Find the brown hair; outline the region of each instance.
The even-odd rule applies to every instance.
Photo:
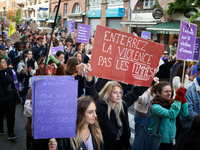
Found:
[[[75,138],[73,138],[75,142],[76,149],[78,149],[83,141],[82,138],[81,132],[85,124],[85,113],[90,104],[93,103],[94,103],[96,107],[96,105],[93,99],[89,96],[83,96],[78,99],[77,116],[77,120],[76,124],[77,124],[76,130],[77,128],[77,133]],[[102,136],[101,129],[100,129],[97,117],[96,116],[94,123],[95,124],[89,124],[91,133],[94,138],[95,141],[97,145],[99,150],[100,150],[100,143],[103,142],[103,138]],[[73,141],[71,141],[71,142],[73,146]]]
[[[74,75],[76,72],[76,67],[78,64],[78,59],[75,57],[71,57],[67,60],[66,67],[66,72],[72,75]]]

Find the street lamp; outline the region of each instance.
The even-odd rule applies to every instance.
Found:
[[[6,16],[5,11],[6,7],[4,6],[3,8],[4,12],[3,16],[5,17]]]

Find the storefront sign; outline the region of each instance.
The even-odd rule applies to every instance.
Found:
[[[98,25],[96,31],[94,43],[93,50],[90,63],[93,71],[88,74],[98,77],[103,78],[119,81],[130,84],[138,85],[143,86],[150,86],[155,75],[155,69],[158,67],[160,58],[161,57],[164,46],[158,43],[152,42],[131,34],[123,32],[110,28]]]
[[[153,18],[157,19],[161,19],[163,15],[163,10],[159,8],[155,8],[152,13],[153,17]]]
[[[195,44],[196,38],[197,25],[184,21],[181,21],[181,29],[179,37],[178,47],[177,52],[177,59],[179,59],[187,61],[193,61],[193,57]]]
[[[154,21],[158,21],[158,19],[153,18],[152,13],[132,13],[132,16],[131,21],[140,21],[147,22]]]
[[[123,17],[125,14],[125,8],[119,8],[115,9],[106,9],[106,17]]]
[[[74,20],[76,22],[83,22],[83,16],[68,16],[69,21],[70,20]]]
[[[47,8],[39,7],[39,10],[47,11],[49,9]]]
[[[88,13],[88,18],[100,18],[101,16],[101,10],[89,10]]]

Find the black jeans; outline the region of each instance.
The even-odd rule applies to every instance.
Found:
[[[173,143],[161,143],[159,149],[160,150],[172,150],[173,148]]]
[[[13,101],[4,102],[0,102],[0,129],[3,129],[3,124],[4,114],[6,114],[7,120],[7,128],[8,134],[14,134],[14,130],[15,118],[15,112],[16,104],[15,100],[11,100]]]

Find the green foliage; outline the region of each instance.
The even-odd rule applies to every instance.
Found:
[[[174,13],[183,13],[188,10],[196,7],[200,7],[200,1],[198,0],[197,1],[195,5],[193,5],[191,4],[195,2],[195,0],[189,0],[189,2],[186,0],[175,0],[175,2],[168,3],[168,8],[167,13],[168,15],[172,15]]]
[[[189,18],[187,21],[190,22],[194,22],[196,18],[197,19],[199,16],[200,18],[200,12],[197,13]],[[200,37],[200,23],[197,23],[197,37]]]
[[[17,25],[21,25],[24,21],[22,18],[22,10],[21,9],[17,9],[15,17],[14,15],[11,20],[14,21],[15,20]]]

